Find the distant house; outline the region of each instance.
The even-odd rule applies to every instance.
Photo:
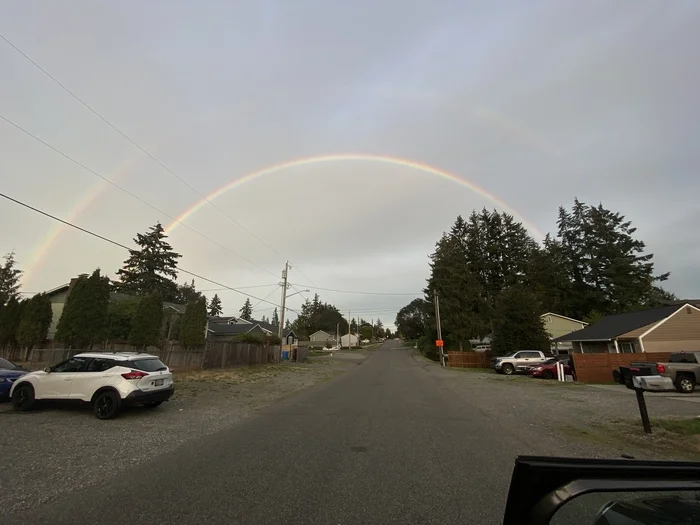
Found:
[[[270,336],[278,334],[278,328],[272,324],[261,321],[253,320],[249,321],[241,318],[231,317],[226,318],[222,317],[214,317],[209,319],[207,330],[207,339],[211,341],[228,341],[232,340],[237,336],[245,333],[263,336]],[[282,345],[296,345],[298,340],[293,330],[289,329],[283,330]]]
[[[652,309],[609,316],[601,319],[594,324],[582,329],[554,339],[554,343],[571,343],[575,353],[620,353],[700,351],[700,308],[688,303],[674,304]]]
[[[71,279],[70,282],[52,289],[44,292],[51,302],[52,312],[52,321],[48,331],[47,340],[53,340],[68,297],[73,288],[80,277],[88,277],[88,274],[82,274],[77,277]],[[163,305],[165,311],[180,315],[185,313],[186,306],[174,303],[164,302]],[[115,292],[110,292],[110,301],[119,301],[133,299],[136,297],[131,295]]]
[[[472,350],[479,352],[484,352],[490,350],[493,338],[493,334],[490,334],[481,339],[478,338],[469,340]]]
[[[327,344],[334,345],[336,344],[336,338],[335,334],[330,334],[322,330],[318,330],[309,336],[309,347],[318,346],[326,346]]]
[[[346,334],[340,337],[341,345],[343,347],[354,347],[359,346],[358,342],[358,338],[356,335],[352,334]]]
[[[554,341],[561,337],[584,328],[589,325],[588,323],[551,312],[548,312],[540,316],[543,322],[545,329],[549,336],[550,340]],[[569,340],[565,342],[552,343],[553,350],[557,352],[567,352],[572,350],[572,344]]]

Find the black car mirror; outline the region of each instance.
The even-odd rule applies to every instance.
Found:
[[[700,463],[687,462],[583,459],[544,457],[518,457],[515,464],[503,521],[503,525],[556,525],[565,524],[598,525],[645,525],[665,523],[700,523],[700,504],[696,498],[700,491]]]

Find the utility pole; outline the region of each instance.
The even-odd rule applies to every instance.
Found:
[[[437,326],[437,336],[439,341],[442,341],[441,327],[439,307],[439,297],[436,291],[435,298],[435,311]],[[439,345],[438,349],[440,353],[440,361],[442,366],[445,367],[445,362],[444,358],[443,347]]]
[[[351,348],[351,323],[350,310],[348,310],[348,348]]]
[[[374,339],[374,321],[372,317],[371,324],[371,341],[375,340]]]
[[[286,299],[286,295],[288,285],[287,281],[288,275],[289,263],[290,262],[286,261],[284,270],[282,272],[282,276],[283,280],[282,285],[281,311],[279,328],[278,329],[278,335],[281,340],[283,335],[285,321]]]

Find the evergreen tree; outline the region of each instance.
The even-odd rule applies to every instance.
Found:
[[[285,330],[290,330],[292,327],[291,323],[289,319],[286,319],[285,324]]]
[[[207,319],[207,312],[205,298],[200,298],[187,304],[186,310],[180,321],[180,341],[186,348],[204,346],[206,338],[205,334]]]
[[[432,303],[437,293],[439,297],[443,339],[457,346],[461,351],[469,347],[469,340],[477,335],[485,336],[489,329],[487,322],[488,312],[477,277],[470,271],[466,254],[466,244],[459,236],[459,230],[463,225],[460,217],[449,235],[445,234],[436,246],[436,251],[431,256],[431,273],[426,290],[426,299]]]
[[[163,325],[163,302],[162,297],[158,291],[154,291],[141,298],[134,314],[131,325],[131,331],[129,335],[129,343],[143,350],[148,346],[159,346],[161,338],[161,329]]]
[[[391,338],[392,334],[391,330],[388,328],[385,329],[384,337],[387,339]]]
[[[14,252],[10,252],[4,256],[5,263],[0,268],[0,308],[4,305],[12,298],[19,299],[20,279],[22,271],[16,268],[15,269],[16,263],[14,256]]]
[[[537,300],[537,296],[524,285],[515,285],[503,291],[498,297],[496,302],[494,340],[492,344],[492,349],[496,355],[502,355],[519,350],[538,350],[549,353],[550,349],[550,341],[541,318],[542,309]]]
[[[273,314],[271,323],[273,326],[278,327],[280,323],[277,308],[275,308]]]
[[[253,312],[252,305],[249,298],[246,298],[245,302],[239,311],[240,313],[240,318],[248,321],[252,321],[252,314]]]
[[[192,279],[190,283],[185,282],[181,285],[178,285],[178,295],[177,302],[181,304],[188,304],[199,299],[199,298],[204,297],[202,293],[196,290],[194,279]]]
[[[621,214],[612,212],[601,205],[594,207],[575,199],[572,211],[559,208],[558,236],[565,268],[569,282],[568,307],[572,317],[582,318],[594,311],[608,315],[652,306],[658,295],[655,291],[655,282],[667,280],[669,273],[654,276],[653,254],[645,254],[645,243],[634,238],[635,228]]]
[[[145,295],[158,292],[164,301],[177,302],[180,297],[180,291],[175,281],[177,277],[177,263],[181,255],[175,252],[167,241],[162,225],[158,223],[143,234],[138,234],[134,241],[140,248],[135,250],[130,250],[130,256],[124,263],[124,267],[116,272],[120,279],[115,285],[117,290],[126,294]]]
[[[46,339],[53,315],[50,299],[44,294],[38,294],[25,301],[21,309],[22,311],[21,319],[18,326],[16,336],[17,342],[20,346],[31,349],[35,346],[42,343]]]
[[[128,342],[131,331],[132,322],[141,298],[130,298],[115,300],[110,302],[108,308],[108,320],[107,339],[114,342]]]
[[[220,299],[216,293],[212,298],[209,307],[209,313],[208,311],[209,316],[214,317],[220,316],[222,313],[222,304]]]
[[[382,321],[378,318],[375,324],[375,331],[376,337],[383,337],[384,330]]]
[[[16,297],[11,297],[4,307],[0,307],[0,347],[5,348],[13,348],[17,347],[17,330],[21,320],[23,303],[19,301]]]
[[[62,314],[59,320],[55,337],[58,341],[69,347],[91,349],[94,344],[104,341],[108,334],[109,322],[110,283],[108,277],[100,275],[100,270],[96,269],[90,277],[81,276],[74,285],[68,297]]]

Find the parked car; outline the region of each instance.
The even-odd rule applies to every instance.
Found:
[[[532,367],[528,370],[528,373],[537,378],[548,379],[558,378],[558,372],[557,363],[562,362],[564,369],[564,375],[571,375],[570,358],[563,356],[556,356],[558,357],[551,358],[540,364]]]
[[[669,362],[662,362],[656,363],[656,373],[661,376],[670,378],[677,391],[684,393],[690,393],[694,392],[698,378],[700,378],[700,352],[679,352],[672,354],[669,358]]]
[[[541,364],[549,358],[542,351],[526,350],[522,350],[503,356],[492,358],[490,362],[491,366],[496,372],[503,373],[507,375],[511,375],[517,372],[525,372],[533,366]]]
[[[127,352],[106,353],[102,352],[78,354],[52,367],[48,367],[41,371],[29,372],[13,383],[10,395],[14,409],[22,411],[31,410],[39,400],[64,400],[91,403],[95,416],[99,419],[109,419],[115,417],[123,406],[136,405],[153,408],[170,399],[174,392],[172,371],[155,356],[143,353]]]
[[[28,371],[17,365],[3,358],[0,358],[0,402],[7,401],[9,400],[11,387],[16,380],[26,374]]]

